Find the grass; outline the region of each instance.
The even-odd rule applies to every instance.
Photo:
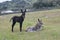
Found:
[[[19,23],[16,23],[15,27],[14,28],[14,32],[11,32],[11,24],[13,23],[8,21],[12,18],[10,17],[16,16],[14,15],[20,16],[22,14],[16,14],[4,15],[0,16],[0,40],[60,40],[60,9],[56,9],[54,10],[50,10],[42,11],[32,12],[28,12],[26,13],[26,17],[23,24],[23,32],[19,32]],[[36,24],[38,18],[42,20],[44,24],[43,26],[44,26],[43,30],[38,32],[25,32],[24,29],[25,31],[28,26],[32,26]]]

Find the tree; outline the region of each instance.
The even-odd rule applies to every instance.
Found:
[[[60,5],[60,0],[48,0],[50,1],[46,0],[38,0],[33,4],[33,8],[39,9],[40,8],[47,7],[45,8],[52,7],[56,7]]]

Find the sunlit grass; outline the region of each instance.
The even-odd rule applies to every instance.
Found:
[[[32,12],[28,12],[26,13],[26,17],[23,24],[23,32],[20,32],[19,29],[19,23],[16,23],[15,27],[14,28],[14,32],[11,32],[11,26],[12,22],[13,21],[9,22],[11,18],[12,17],[16,15],[19,16],[22,14],[16,14],[4,15],[0,16],[0,40],[60,40],[60,9],[55,9],[57,10],[52,10],[42,11]],[[44,24],[42,25],[44,26],[43,30],[42,30],[38,32],[25,32],[26,28],[30,26],[34,26],[36,23],[38,18],[41,19]]]

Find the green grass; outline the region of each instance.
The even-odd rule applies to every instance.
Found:
[[[19,16],[22,14],[16,14],[4,15],[0,16],[0,40],[60,40],[60,9],[56,9],[54,10],[50,10],[42,11],[32,12],[28,12],[26,13],[26,17],[23,24],[23,32],[19,32],[19,23],[16,24],[14,28],[14,32],[11,32],[11,25],[13,23],[8,21],[12,18],[10,17],[12,17],[16,15]],[[34,26],[36,23],[38,18],[42,20],[44,24],[42,25],[44,26],[43,30],[42,30],[38,32],[25,32],[26,28],[29,26]]]

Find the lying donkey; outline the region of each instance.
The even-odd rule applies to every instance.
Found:
[[[41,25],[43,25],[42,21],[38,19],[38,20],[37,24],[33,27],[28,27],[26,31],[27,32],[34,32],[40,30],[42,30],[40,29],[44,26]]]

